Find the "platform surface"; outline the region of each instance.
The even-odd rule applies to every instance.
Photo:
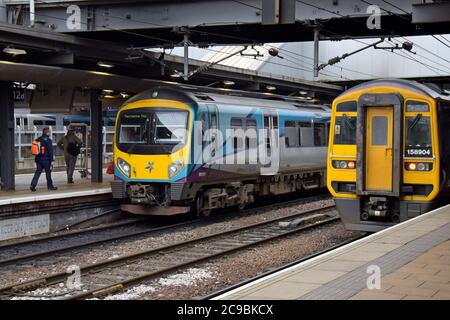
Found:
[[[41,201],[94,195],[111,193],[110,183],[114,175],[104,174],[102,183],[92,183],[90,180],[90,176],[87,178],[81,178],[78,172],[74,172],[74,184],[67,184],[67,177],[66,172],[52,172],[52,178],[54,185],[58,187],[58,190],[54,191],[47,191],[45,172],[42,173],[38,184],[36,192],[30,192],[29,186],[34,174],[24,174],[16,175],[16,186],[15,191],[0,191],[0,206],[21,203]]]
[[[215,298],[216,299],[256,300],[267,299],[333,300],[360,299],[392,299],[396,300],[411,299],[450,299],[450,205],[444,207],[371,235],[339,248],[252,282]]]

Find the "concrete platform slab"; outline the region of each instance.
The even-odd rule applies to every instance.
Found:
[[[59,190],[49,192],[46,187],[46,183],[45,174],[42,174],[36,192],[31,192],[29,189],[33,174],[22,174],[16,176],[16,190],[12,191],[0,191],[0,206],[41,201],[46,201],[58,199],[78,197],[106,194],[111,193],[110,183],[114,175],[104,174],[103,179],[103,183],[92,183],[89,178],[81,178],[78,173],[74,174],[74,184],[67,184],[66,172],[55,172],[51,174],[55,185]]]
[[[314,258],[252,282],[213,299],[247,299],[251,298],[296,299],[308,300],[313,299],[325,300],[346,299],[371,299],[394,300],[405,299],[409,300],[426,299],[450,299],[450,205],[448,205],[374,234]]]

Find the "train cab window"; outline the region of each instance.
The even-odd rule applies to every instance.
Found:
[[[285,121],[285,143],[286,147],[298,147],[299,145],[299,140],[298,129],[297,129],[295,121]]]
[[[422,114],[418,114],[417,116],[413,117],[406,117],[406,155],[414,157],[415,156],[419,156],[423,157],[432,156],[432,147],[430,117],[422,116]]]
[[[312,123],[310,122],[299,122],[298,125],[300,130],[299,131],[299,145],[303,147],[310,147],[314,145],[313,132],[312,127]]]
[[[350,117],[345,115],[343,116],[338,116],[335,118],[334,135],[334,144],[339,145],[356,145],[356,117]]]
[[[338,104],[336,108],[336,112],[357,112],[357,105],[356,101],[346,101],[348,102],[343,102]]]
[[[406,112],[429,112],[429,104],[424,102],[414,101],[407,101],[406,106]]]
[[[326,144],[325,124],[323,123],[315,123],[314,126],[314,145],[317,146],[325,146]]]
[[[156,112],[155,115],[156,126],[155,139],[155,143],[173,144],[184,143],[186,138],[186,133],[188,113],[186,112]]]
[[[122,124],[120,130],[120,136],[119,143],[145,143],[146,141],[144,133],[143,135],[144,130],[145,130],[143,125],[139,124]]]

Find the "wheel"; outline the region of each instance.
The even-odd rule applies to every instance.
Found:
[[[246,204],[244,203],[240,203],[237,207],[240,212],[244,211],[245,207],[246,209]]]
[[[194,213],[197,218],[207,218],[210,216],[211,210],[209,210],[203,209],[204,203],[204,199],[203,192],[199,192],[196,197],[196,199],[194,209]]]

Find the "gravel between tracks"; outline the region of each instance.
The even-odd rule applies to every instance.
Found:
[[[305,203],[286,208],[277,209],[262,213],[237,215],[231,216],[224,221],[208,224],[198,227],[184,227],[168,232],[167,231],[159,235],[151,237],[142,237],[138,239],[114,242],[87,249],[78,249],[73,251],[69,251],[62,256],[63,261],[54,262],[52,257],[48,257],[41,260],[30,261],[29,264],[5,266],[0,271],[0,286],[5,286],[14,282],[27,280],[57,272],[65,272],[68,267],[74,265],[80,266],[105,260],[143,250],[154,248],[173,243],[178,241],[182,241],[217,232],[227,230],[245,225],[267,220],[276,217],[286,216],[292,214],[294,210],[299,212],[322,207],[333,203],[332,199],[322,196],[318,196],[316,201],[305,201]],[[259,261],[260,253],[255,258],[254,254],[250,261],[254,260]],[[222,274],[227,268],[220,268]],[[160,294],[153,291],[151,294]],[[209,282],[214,281],[210,277]],[[223,274],[221,277],[223,282]]]
[[[350,239],[360,236],[363,233],[346,231],[339,221],[330,225],[320,227],[320,230],[316,229],[312,229],[305,232],[272,242],[254,247],[217,260],[213,263],[207,263],[195,266],[214,275],[211,277],[199,278],[195,282],[188,285],[178,285],[164,286],[160,285],[161,280],[145,282],[146,285],[151,286],[154,290],[133,299],[196,299],[207,295],[213,292],[243,281],[258,275],[315,253],[321,251]]]

